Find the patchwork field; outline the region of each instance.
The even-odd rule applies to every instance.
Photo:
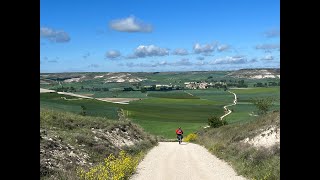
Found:
[[[150,97],[139,100],[131,101],[127,104],[116,104],[108,102],[104,102],[92,99],[80,99],[75,97],[53,93],[40,95],[40,103],[41,107],[50,108],[63,111],[68,111],[77,113],[81,113],[81,105],[85,105],[86,109],[88,115],[104,117],[111,119],[118,119],[118,112],[120,108],[124,110],[126,116],[143,127],[145,130],[154,134],[162,136],[166,138],[175,138],[175,129],[180,126],[185,130],[185,134],[191,133],[207,125],[207,119],[209,116],[214,114],[219,116],[223,115],[223,105],[225,105],[225,101],[218,101],[219,98],[213,96],[221,96],[221,92],[226,95],[226,99],[230,97],[230,103],[232,100],[232,96],[227,95],[227,92],[217,91],[211,91],[211,98],[216,100],[199,99],[199,97],[191,96],[182,91],[172,93],[167,96],[163,93],[153,94],[157,97]],[[65,99],[76,99],[72,101]],[[185,96],[185,100],[181,98]],[[180,93],[183,95],[176,95]]]
[[[41,108],[53,109],[61,111],[67,111],[79,114],[83,110],[81,106],[85,106],[86,116],[95,116],[118,120],[121,111],[125,116],[141,126],[148,132],[167,138],[171,139],[175,138],[174,130],[178,127],[182,127],[186,134],[192,133],[207,125],[207,120],[211,115],[222,116],[224,113],[223,106],[232,104],[234,99],[234,95],[220,87],[213,87],[206,89],[190,89],[186,88],[185,82],[218,82],[237,83],[241,80],[227,75],[231,72],[221,71],[215,72],[168,72],[138,73],[84,73],[62,74],[45,74],[40,77],[42,83],[39,87],[55,90],[63,89],[76,94],[86,95],[97,99],[85,99],[54,93],[40,93],[40,102]],[[280,78],[276,79],[241,79],[244,83],[249,85],[248,88],[230,86],[229,90],[237,94],[237,105],[229,107],[233,112],[225,118],[229,124],[247,122],[255,119],[257,110],[252,103],[252,98],[274,97],[277,100],[271,110],[280,110],[280,86],[254,87],[257,83],[264,84],[275,82],[280,84]],[[182,87],[178,90],[148,91],[144,92],[140,91],[143,86],[157,85],[168,85],[170,84]],[[125,92],[124,88],[134,88]]]
[[[255,106],[252,104],[251,99],[254,98],[272,97],[276,99],[273,106],[270,110],[280,110],[280,88],[278,87],[276,88],[260,88],[240,89],[236,89],[230,90],[233,92],[237,94],[237,105],[230,107],[230,109],[234,111],[229,115],[226,118],[227,121],[231,123],[240,122],[244,122],[249,121],[255,119],[255,115],[257,114],[257,110]]]

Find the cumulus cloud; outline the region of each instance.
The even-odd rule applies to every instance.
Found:
[[[271,55],[266,55],[266,56],[261,58],[261,60],[265,60],[269,61],[274,60],[274,57]]]
[[[149,57],[156,56],[164,56],[169,55],[169,50],[165,48],[161,48],[154,45],[140,45],[135,49],[134,54],[127,56],[128,59],[139,58]]]
[[[185,55],[188,55],[189,54],[187,50],[186,49],[178,48],[179,49],[175,49],[173,53],[175,55],[183,55],[181,56]]]
[[[231,48],[230,47],[229,45],[219,45],[217,48],[218,51],[220,52],[225,51]]]
[[[109,24],[110,28],[114,30],[124,32],[151,32],[153,29],[152,25],[144,23],[133,16],[129,16],[129,17],[121,19],[112,20]]]
[[[157,65],[156,64],[144,63],[136,63],[136,64],[131,62],[130,63],[126,63],[126,66],[131,67],[156,67]]]
[[[207,55],[211,53],[215,50],[216,46],[216,43],[208,44],[204,44],[202,45],[198,43],[196,43],[193,47],[194,52],[198,54],[203,53],[201,54],[205,54]]]
[[[70,40],[69,34],[64,31],[58,30],[56,30],[51,28],[45,27],[40,27],[40,37],[43,38],[47,39],[52,42],[63,43],[69,42]]]
[[[158,63],[157,64],[161,66],[168,65],[167,61],[162,61]]]
[[[277,29],[274,29],[264,32],[264,36],[268,38],[278,37],[280,35],[280,31]]]
[[[209,63],[204,61],[203,61],[199,61],[195,63],[195,65],[200,66],[207,65]]]
[[[188,60],[190,59],[183,59],[173,62],[162,61],[153,63],[135,63],[129,62],[131,63],[126,63],[126,66],[131,67],[153,67],[174,66],[190,66],[194,65],[193,63]]]
[[[155,67],[164,66],[171,65],[166,61],[159,61],[161,62],[149,63],[135,63],[129,62],[131,63],[126,63],[126,66],[131,67]]]
[[[231,56],[233,57],[228,56],[227,57],[221,58],[216,59],[213,63],[212,61],[212,64],[243,64],[247,62],[247,58],[244,56]]]
[[[272,50],[280,48],[279,44],[260,44],[262,45],[258,45],[254,48],[258,49],[265,50]]]
[[[108,52],[107,50],[106,57],[110,59],[114,59],[120,57],[121,55],[121,53],[119,51],[115,50],[109,50]]]

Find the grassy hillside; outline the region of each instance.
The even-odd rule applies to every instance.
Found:
[[[145,151],[158,143],[155,137],[144,132],[144,130],[139,126],[128,121],[118,121],[105,118],[88,116],[83,116],[72,113],[55,111],[49,110],[42,108],[40,112],[40,179],[78,179],[76,173],[76,169],[81,167],[85,168],[89,168],[103,161],[108,155],[113,154],[117,156],[120,150],[124,150],[130,154],[135,155],[141,151]]]
[[[223,159],[231,164],[237,172],[239,174],[252,179],[261,179],[276,180],[280,179],[280,144],[275,144],[269,147],[253,147],[252,145],[242,142],[247,138],[251,139],[258,135],[261,136],[268,136],[273,133],[272,131],[267,134],[259,134],[264,130],[269,129],[272,127],[280,128],[280,112],[271,112],[264,116],[259,117],[252,121],[244,123],[236,123],[220,127],[221,128],[210,128],[199,130],[197,133],[197,138],[195,142],[206,147],[207,149],[218,157]]]

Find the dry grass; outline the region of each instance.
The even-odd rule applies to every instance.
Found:
[[[280,145],[275,145],[270,148],[255,148],[241,141],[247,137],[252,138],[258,134],[263,129],[272,126],[280,127],[280,112],[272,112],[257,118],[256,120],[241,124],[232,124],[220,127],[221,128],[208,128],[197,132],[198,137],[196,143],[203,145],[211,152],[218,157],[230,162],[238,174],[242,175],[251,179],[269,179],[271,180],[280,179]]]
[[[77,167],[89,168],[96,164],[103,162],[105,158],[111,154],[118,155],[121,150],[125,150],[131,155],[135,156],[142,151],[146,151],[158,143],[155,137],[144,132],[142,128],[135,124],[134,124],[127,120],[121,121],[97,117],[83,116],[71,113],[51,111],[52,110],[41,109],[40,114],[40,179],[77,179],[75,171]],[[125,138],[130,138],[135,144],[128,146],[116,146],[110,138],[109,136],[102,136],[108,133],[106,132]],[[99,132],[101,134],[93,133],[95,132]]]

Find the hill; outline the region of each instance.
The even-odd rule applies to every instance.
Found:
[[[279,78],[280,80],[280,68],[270,69],[266,68],[268,69],[243,69],[232,72],[226,75],[228,76],[236,78],[240,78],[255,79],[273,78]]]
[[[83,116],[66,112],[60,112],[44,109],[42,108],[40,112],[40,179],[76,179],[76,169],[80,167],[89,168],[101,162],[111,154],[117,155],[122,150],[134,155],[150,148],[157,144],[157,140],[155,137],[145,133],[143,129],[127,120],[110,120],[105,118],[97,117]]]
[[[237,123],[223,126],[219,128],[210,128],[199,130],[197,133],[197,138],[195,142],[206,147],[209,151],[218,157],[230,163],[237,173],[251,179],[280,179],[280,112],[275,111],[259,117],[253,121],[242,123]]]

